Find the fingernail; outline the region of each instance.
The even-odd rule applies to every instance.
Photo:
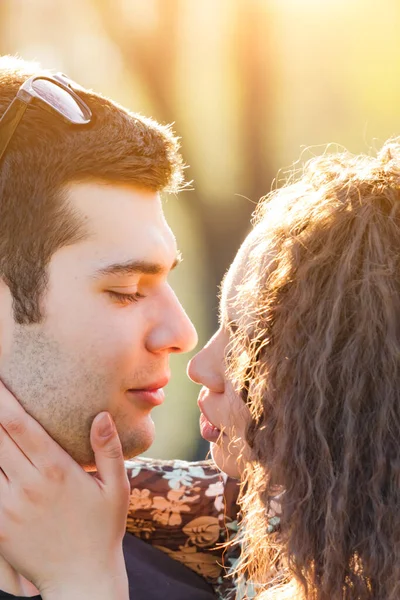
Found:
[[[99,419],[98,429],[98,433],[100,437],[104,437],[105,438],[111,436],[114,430],[113,423],[109,414],[110,413],[104,412]]]

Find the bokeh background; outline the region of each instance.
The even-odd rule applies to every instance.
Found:
[[[400,134],[400,0],[0,0],[0,54],[15,54],[40,61],[45,67],[61,70],[85,86],[108,95],[133,110],[173,125],[182,140],[183,155],[188,165],[187,178],[194,181],[194,190],[165,200],[165,210],[184,256],[184,264],[172,275],[172,283],[199,332],[199,345],[204,343],[217,327],[217,295],[219,282],[249,228],[249,218],[258,199],[269,191],[279,168],[284,170],[296,159],[323,152],[326,143],[333,142],[356,152],[371,152],[388,137]],[[208,446],[198,437],[197,387],[185,378],[186,357],[173,357],[173,379],[167,389],[167,402],[154,412],[158,435],[154,445],[147,454],[154,457],[190,459],[204,457]]]

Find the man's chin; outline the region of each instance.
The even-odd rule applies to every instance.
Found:
[[[148,436],[146,439],[143,435],[139,441],[137,438],[132,441],[126,442],[122,445],[124,460],[128,460],[133,458],[143,453],[150,448],[154,440],[154,436]],[[79,461],[83,469],[88,472],[92,472],[97,470],[96,467],[94,454],[92,453],[91,457],[87,457],[85,461]]]
[[[129,460],[141,454],[150,448],[154,441],[155,435],[154,423],[150,418],[145,427],[131,431],[121,430],[117,428],[118,430],[123,452],[124,460]],[[96,467],[94,454],[90,447],[84,455],[80,455],[69,452],[72,456],[82,467],[86,471],[96,471]]]
[[[153,421],[149,417],[145,427],[129,432],[120,433],[120,438],[125,461],[141,454],[150,448],[154,441],[155,437],[155,429]]]

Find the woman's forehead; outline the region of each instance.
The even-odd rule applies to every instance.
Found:
[[[242,282],[247,269],[249,255],[255,244],[256,240],[254,229],[247,237],[239,249],[233,262],[224,277],[221,286],[220,312],[222,318],[228,321],[235,320],[235,312],[234,302],[237,292],[237,288]]]

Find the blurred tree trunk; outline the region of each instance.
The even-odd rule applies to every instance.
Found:
[[[265,21],[261,20],[259,6],[252,0],[238,0],[234,31],[230,33],[229,54],[234,62],[233,69],[243,99],[239,107],[240,139],[239,160],[244,162],[243,171],[247,173],[249,178],[248,188],[251,202],[235,198],[229,208],[223,198],[215,198],[214,202],[207,201],[199,189],[192,193],[189,201],[184,203],[185,209],[189,211],[206,254],[203,258],[208,279],[206,283],[209,292],[206,313],[209,334],[215,329],[217,324],[217,289],[223,275],[236,253],[239,243],[244,237],[249,228],[249,218],[254,208],[254,201],[267,192],[270,186],[271,179],[265,142],[270,114],[270,104],[267,98],[269,69],[265,48]],[[185,48],[179,46],[179,34],[185,0],[155,0],[157,22],[150,28],[136,28],[130,19],[121,20],[121,13],[109,0],[96,1],[95,5],[100,14],[103,26],[109,36],[119,48],[125,66],[145,87],[157,120],[169,123],[176,119],[178,110],[176,106],[177,52],[185,52]],[[185,162],[192,166],[190,173],[196,182],[196,162],[185,147],[185,131],[182,132]],[[208,443],[201,439],[194,458],[202,458],[208,452]]]
[[[150,29],[134,27],[129,19],[125,19],[125,29],[122,25],[121,10],[108,0],[95,1],[95,5],[102,19],[103,26],[110,37],[118,46],[125,65],[145,86],[157,119],[164,122],[173,122],[176,117],[175,99],[172,93],[176,76],[176,62],[177,52],[184,52],[185,48],[179,48],[177,41],[183,5],[188,0],[156,0],[157,25]],[[251,177],[250,190],[252,200],[257,199],[266,192],[271,180],[264,149],[265,132],[267,128],[269,101],[265,98],[267,66],[261,50],[265,47],[265,23],[261,21],[254,0],[239,0],[235,32],[231,35],[232,54],[237,65],[237,77],[243,89],[242,120],[243,130],[241,134],[243,149],[241,156]],[[236,253],[238,240],[242,240],[249,226],[249,217],[255,205],[250,202],[239,202],[233,210],[227,210],[226,203],[216,201],[212,204],[208,203],[197,189],[186,207],[190,210],[205,242],[204,246],[209,255],[205,258],[209,273],[211,297],[210,306],[215,306],[215,292],[223,274]],[[210,311],[210,329],[215,328],[216,311]],[[190,165],[194,164],[188,152],[184,151],[186,162]],[[196,182],[195,170],[191,169],[191,174]],[[238,49],[244,49],[244,54],[239,54]],[[184,142],[186,132],[182,132]]]
[[[0,0],[0,55],[6,54],[7,52],[6,46],[3,41],[7,37],[6,34],[5,29],[7,22],[7,17],[9,9],[9,0]]]
[[[252,198],[258,199],[267,193],[272,179],[270,153],[273,144],[269,144],[269,127],[271,123],[273,112],[273,103],[270,91],[274,83],[274,76],[272,64],[273,49],[269,47],[268,28],[268,19],[263,17],[263,9],[266,13],[267,2],[263,7],[255,0],[240,0],[238,3],[237,22],[235,40],[235,61],[238,67],[238,78],[242,82],[243,104],[243,159],[246,164],[245,170],[250,176],[250,193]]]

